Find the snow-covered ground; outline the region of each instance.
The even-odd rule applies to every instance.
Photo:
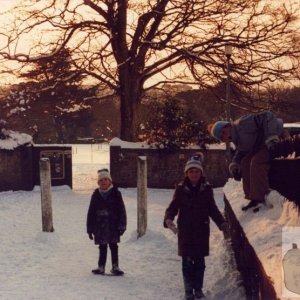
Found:
[[[33,192],[0,192],[0,219],[1,237],[0,258],[1,262],[0,283],[0,300],[27,300],[32,299],[71,300],[148,299],[182,299],[183,289],[180,257],[177,256],[177,243],[176,236],[162,226],[164,212],[173,195],[173,190],[148,189],[148,229],[146,235],[137,240],[136,226],[137,222],[136,201],[136,188],[121,189],[128,214],[128,228],[120,244],[120,266],[126,273],[124,277],[94,276],[90,270],[97,266],[98,248],[89,240],[85,230],[86,215],[91,193],[96,186],[97,170],[104,167],[109,167],[109,158],[108,145],[73,145],[73,191],[65,186],[52,188],[54,228],[54,233],[42,233],[40,195],[39,187],[35,187]],[[300,249],[300,222],[298,214],[292,203],[285,201],[276,191],[270,192],[269,201],[274,208],[264,209],[255,214],[250,211],[244,213],[240,209],[244,202],[241,183],[230,179],[223,189],[219,188],[214,190],[216,202],[223,210],[223,190],[231,204],[251,243],[254,247],[267,273],[273,281],[279,299],[300,299],[300,294],[291,292],[287,287],[292,286],[286,282],[282,268],[282,259],[295,243]],[[206,267],[204,289],[209,299],[219,299],[246,300],[239,275],[235,268],[229,249],[221,234],[213,223],[211,223],[210,256],[206,258]],[[300,275],[300,265],[296,264],[294,278]],[[110,268],[110,257],[108,257],[107,272]],[[293,284],[300,290],[297,279]]]
[[[300,220],[298,212],[293,203],[288,201],[276,191],[271,191],[267,199],[268,204],[271,208],[265,207],[255,214],[250,210],[246,212],[241,211],[241,207],[247,203],[243,195],[242,184],[230,178],[224,188],[224,192],[230,203],[248,239],[255,250],[267,274],[273,282],[277,295],[280,299],[288,299],[295,300],[300,299],[300,251],[297,249],[294,262],[295,268],[291,267],[283,273],[283,259],[286,253],[292,248],[292,244],[296,244],[300,249]],[[286,287],[294,285],[297,287],[294,289],[295,293]],[[292,283],[287,280],[290,273],[294,279]]]
[[[32,192],[0,192],[0,220],[1,236],[0,259],[1,263],[0,282],[0,300],[27,300],[31,299],[52,300],[120,300],[132,300],[182,299],[183,289],[181,270],[181,261],[177,254],[177,240],[173,233],[163,227],[162,223],[164,212],[173,195],[173,190],[148,189],[148,229],[146,235],[137,240],[136,188],[121,189],[126,207],[128,218],[128,227],[119,245],[120,259],[120,267],[127,273],[122,277],[95,276],[90,271],[97,266],[98,249],[88,238],[85,225],[87,210],[91,194],[96,185],[96,172],[100,168],[109,166],[108,146],[74,145],[73,150],[73,191],[65,186],[52,188],[54,233],[42,233],[40,195],[38,186]],[[227,245],[218,229],[211,223],[210,255],[206,260],[206,267],[204,287],[209,299],[244,300],[245,296],[238,274],[234,267]],[[221,188],[215,190],[215,198],[221,209],[223,208],[223,193]],[[110,271],[110,257],[108,257],[107,270]]]

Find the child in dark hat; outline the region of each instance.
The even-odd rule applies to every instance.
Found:
[[[110,272],[114,275],[122,275],[125,273],[119,268],[118,253],[118,244],[120,241],[120,236],[126,231],[126,212],[121,193],[117,188],[113,186],[111,175],[107,169],[102,169],[98,171],[98,180],[97,182],[99,187],[92,194],[87,216],[87,232],[91,240],[94,240],[94,244],[99,245],[99,253],[98,268],[92,270],[93,273],[102,275],[105,274],[105,268],[107,256],[107,247],[109,246],[111,253],[112,268]]]
[[[182,257],[182,270],[185,293],[185,300],[200,299],[205,297],[202,290],[203,284],[205,265],[205,256],[209,256],[209,237],[210,233],[209,226],[209,218],[211,218],[224,233],[226,239],[229,234],[229,228],[227,223],[217,207],[214,198],[212,188],[205,179],[202,164],[203,156],[197,154],[187,161],[184,170],[185,178],[177,187],[174,194],[173,199],[166,210],[164,220],[164,227],[168,228],[178,235],[178,255]],[[177,227],[173,221],[177,215]]]

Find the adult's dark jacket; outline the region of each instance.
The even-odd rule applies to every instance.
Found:
[[[164,220],[164,227],[168,227],[165,222],[168,218],[172,220],[178,215],[177,219],[178,235],[178,256],[187,256],[196,258],[209,255],[210,216],[220,229],[221,224],[226,222],[216,205],[213,195],[213,189],[205,180],[203,176],[196,187],[193,187],[187,177],[176,189],[173,198],[169,206],[166,210]]]
[[[87,234],[92,233],[94,236],[94,240],[95,244],[103,244],[116,243],[120,242],[120,233],[125,231],[127,222],[125,206],[120,191],[114,186],[109,192],[106,200],[100,193],[99,189],[97,189],[93,192],[90,203],[87,216]]]

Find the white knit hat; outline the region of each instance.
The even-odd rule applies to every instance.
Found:
[[[200,169],[203,175],[203,168],[202,164],[203,156],[201,156],[197,154],[190,158],[187,162],[184,169],[184,173],[186,173],[189,169],[194,168]]]
[[[108,169],[104,168],[106,169],[102,169],[98,170],[98,180],[105,178],[109,179],[112,183],[112,179]]]

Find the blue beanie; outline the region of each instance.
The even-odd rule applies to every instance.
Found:
[[[227,121],[219,121],[215,123],[214,123],[212,127],[211,128],[210,132],[213,137],[218,140],[221,141],[221,132],[225,126],[229,125],[231,123]]]

